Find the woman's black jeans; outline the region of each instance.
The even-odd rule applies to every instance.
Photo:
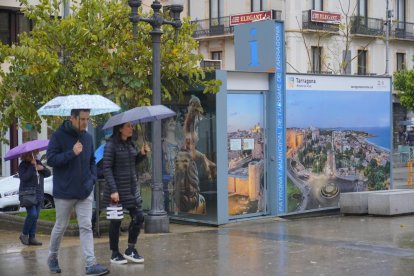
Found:
[[[138,236],[142,227],[144,220],[144,216],[143,211],[135,207],[128,209],[131,220],[128,231],[128,244],[136,244]],[[121,224],[121,220],[111,220],[109,227],[109,234],[110,250],[119,252],[119,233]]]

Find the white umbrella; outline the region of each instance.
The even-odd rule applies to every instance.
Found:
[[[48,102],[36,111],[40,115],[63,116],[70,116],[71,110],[74,109],[90,109],[90,115],[92,116],[102,114],[104,113],[115,112],[121,109],[119,106],[110,100],[100,95],[95,95],[84,94],[80,95],[76,95],[60,96],[56,97]]]

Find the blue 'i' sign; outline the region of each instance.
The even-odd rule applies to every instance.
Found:
[[[249,41],[250,51],[250,59],[251,61],[249,65],[252,66],[259,66],[258,57],[258,53],[257,40],[255,40],[255,35],[256,37],[257,32],[255,28],[250,29],[250,33],[252,40]]]

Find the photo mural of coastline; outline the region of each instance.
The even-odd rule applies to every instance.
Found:
[[[232,216],[256,213],[265,211],[264,170],[264,137],[263,94],[228,94],[227,99],[227,108],[228,162],[228,214]]]
[[[340,91],[286,90],[286,133],[287,161],[286,165],[288,213],[321,208],[338,207],[339,193],[348,192],[389,189],[390,184],[390,166],[391,132],[390,123],[391,113],[389,92]]]

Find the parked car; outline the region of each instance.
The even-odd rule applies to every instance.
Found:
[[[20,182],[18,174],[4,178],[0,180],[0,211],[16,211],[20,208],[19,204],[20,204],[18,196],[19,196],[19,186]],[[53,175],[44,179],[44,208],[47,209],[54,208],[53,192]]]

